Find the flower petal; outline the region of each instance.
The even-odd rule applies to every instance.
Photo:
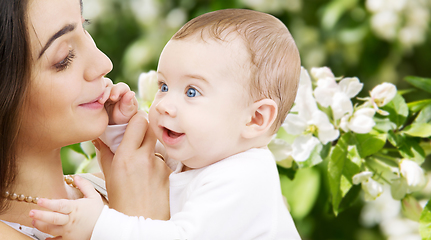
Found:
[[[144,100],[145,101],[153,101],[154,97],[158,90],[158,87],[157,72],[153,70],[150,71],[146,73],[141,73],[139,77],[138,84],[138,90],[140,98]]]
[[[395,85],[390,83],[385,82],[385,83],[380,84],[373,88],[370,93],[371,98],[372,98],[377,105],[377,106],[381,107],[385,105],[389,102],[395,97],[397,90]]]
[[[317,144],[319,144],[319,140],[311,135],[312,134],[309,134],[305,135],[301,135],[297,137],[294,141],[292,145],[292,155],[295,161],[300,162],[304,161],[308,159],[312,151]]]
[[[295,114],[288,114],[282,126],[286,131],[288,133],[294,135],[299,135],[303,133],[306,129],[307,127],[307,123],[299,115]]]
[[[354,97],[361,91],[363,87],[363,83],[360,83],[359,79],[356,77],[352,77],[354,78],[345,78],[340,81],[339,84],[341,91],[345,93],[349,98],[353,98]]]
[[[312,68],[311,70],[311,74],[313,78],[317,80],[325,78],[331,78],[335,79],[335,77],[330,68],[326,67],[322,67],[318,68]]]
[[[353,184],[357,185],[358,184],[363,182],[366,181],[373,176],[373,172],[368,171],[365,171],[361,172],[357,174],[352,177]]]
[[[353,111],[353,105],[350,99],[345,93],[341,92],[338,92],[334,95],[333,100],[331,106],[333,112],[333,116],[335,120],[341,119],[341,117],[342,117],[347,113],[351,114]]]

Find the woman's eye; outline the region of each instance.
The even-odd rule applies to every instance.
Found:
[[[187,97],[194,97],[202,95],[195,89],[191,87],[187,89],[186,93]]]
[[[72,61],[75,56],[73,50],[69,50],[69,52],[67,56],[62,60],[54,65],[55,69],[56,67],[57,72],[60,72],[68,68],[72,62]]]
[[[168,87],[164,82],[161,86],[160,90],[162,91],[160,92],[167,92],[168,91]]]

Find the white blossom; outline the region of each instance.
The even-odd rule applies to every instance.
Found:
[[[157,72],[153,70],[150,71],[146,73],[141,73],[139,77],[138,83],[138,87],[139,97],[145,101],[153,101],[154,97],[158,90],[158,87]]]
[[[379,183],[373,179],[372,180],[373,173],[369,171],[364,171],[362,172],[357,174],[353,176],[352,180],[355,185],[361,183],[361,186],[364,192],[364,197],[366,201],[374,200],[382,194],[383,190],[383,186]]]
[[[345,115],[345,116],[341,118],[339,126],[343,131],[348,132],[349,130],[356,133],[362,134],[369,133],[375,125],[376,124],[373,118],[375,111],[373,108],[362,108],[354,112],[353,116],[349,115]]]
[[[369,201],[374,200],[382,194],[383,190],[383,188],[381,184],[371,178],[370,178],[367,180],[362,182],[361,186],[364,191],[365,195],[364,196],[366,201]]]
[[[379,107],[385,106],[388,103],[394,98],[397,92],[397,88],[394,84],[385,82],[385,83],[380,84],[373,88],[370,93],[371,98],[374,103]]]
[[[407,185],[407,193],[410,193],[421,190],[425,185],[427,181],[423,170],[416,162],[406,159],[402,159],[399,164],[401,176],[406,179]]]
[[[291,111],[293,112],[297,112],[297,114],[293,113],[288,114],[282,126],[288,134],[293,135],[296,137],[292,143],[292,157],[297,161],[306,161],[310,155],[312,150],[321,142],[323,144],[327,144],[328,142],[336,140],[339,136],[339,132],[330,122],[328,117],[325,113],[318,109],[317,105],[312,93],[312,86],[310,77],[305,69],[303,67],[301,71],[300,83],[298,89],[297,97],[295,100],[295,105]]]
[[[310,72],[312,77],[317,80],[327,78],[335,79],[335,77],[333,73],[330,68],[326,67],[321,67],[319,68],[312,68]]]
[[[368,180],[369,178],[373,176],[373,173],[369,171],[365,171],[361,172],[353,176],[353,179],[352,177],[353,184],[357,185],[363,182],[364,181]]]
[[[372,28],[375,32],[377,36],[386,40],[393,40],[396,38],[397,34],[397,27],[399,24],[399,20],[400,22],[398,15],[394,11],[386,10],[382,11],[375,14],[371,17],[371,26]]]
[[[268,147],[273,155],[277,163],[278,164],[286,168],[290,168],[291,167],[293,162],[292,151],[292,145],[282,139],[275,138],[274,137],[268,145]]]
[[[311,135],[312,134],[309,134],[305,135],[301,135],[297,137],[294,141],[292,145],[292,155],[293,159],[298,162],[302,162],[308,159],[311,153],[315,147],[319,145],[319,140]]]
[[[318,78],[317,82],[317,86],[314,90],[314,94],[316,101],[324,107],[328,107],[330,106],[333,112],[333,116],[335,120],[341,119],[345,114],[352,114],[353,110],[353,105],[350,99],[354,97],[362,90],[363,85],[357,77],[351,78],[344,78],[337,84],[336,80],[333,76],[332,72],[330,72],[326,69],[314,69],[314,75]]]
[[[294,135],[306,134],[310,133],[316,135],[323,144],[325,144],[338,138],[339,133],[330,122],[328,117],[325,113],[318,109],[316,102],[312,94],[311,81],[306,69],[302,69],[301,75],[301,79],[295,103],[294,111],[299,112],[296,114],[288,114],[283,125],[282,125],[287,133]]]
[[[430,2],[422,0],[367,0],[365,6],[372,14],[370,23],[372,29],[377,36],[388,41],[393,41],[398,40],[407,49],[411,49],[413,46],[418,45],[424,42],[427,34],[430,14],[428,10]]]

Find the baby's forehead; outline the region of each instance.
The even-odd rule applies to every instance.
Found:
[[[210,45],[213,44],[222,46],[224,48],[228,48],[230,52],[231,57],[238,65],[231,66],[235,68],[248,69],[251,62],[251,52],[249,47],[247,43],[241,35],[236,32],[232,31],[225,31],[216,36],[211,34],[207,31],[203,31],[189,35],[183,40],[187,40],[189,37],[189,41],[196,41],[197,43],[201,43]]]

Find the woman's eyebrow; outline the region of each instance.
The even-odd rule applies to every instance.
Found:
[[[68,24],[65,26],[56,33],[48,40],[46,44],[42,49],[39,55],[38,59],[40,59],[40,58],[50,45],[57,39],[67,33],[72,31],[76,28],[76,24]]]

